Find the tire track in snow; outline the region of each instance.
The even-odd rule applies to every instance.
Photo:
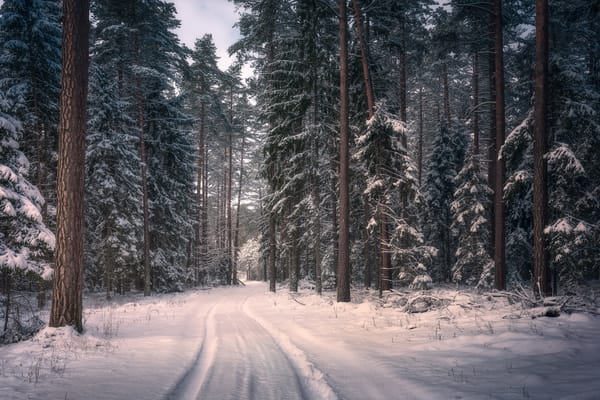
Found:
[[[295,345],[293,343],[288,336],[275,328],[269,323],[252,312],[248,306],[246,298],[243,304],[242,308],[245,315],[256,322],[260,326],[272,337],[291,363],[296,371],[297,376],[303,379],[302,383],[307,391],[308,399],[335,400],[340,400],[326,379],[324,374],[309,360],[306,354]]]
[[[206,315],[204,329],[204,336],[200,348],[192,365],[185,375],[181,378],[167,397],[167,400],[184,400],[197,398],[201,390],[202,386],[214,363],[218,342],[218,338],[216,333],[215,314],[218,304],[213,304]]]

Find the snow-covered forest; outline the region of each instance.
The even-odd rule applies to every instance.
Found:
[[[335,299],[330,305],[354,302],[411,313],[443,309],[459,296],[483,296],[473,303],[458,301],[459,308],[481,308],[485,294],[527,307],[547,306],[534,317],[586,311],[591,332],[598,328],[600,267],[600,8],[598,0],[372,0],[230,0],[237,8],[240,37],[228,50],[235,60],[227,69],[220,68],[212,34],[199,36],[191,49],[174,33],[179,24],[175,4],[165,0],[0,0],[0,345],[29,339],[45,327],[71,326],[79,333],[87,331],[84,297],[117,305],[141,295],[167,299],[172,293],[229,286],[238,293],[248,281],[265,281],[271,293],[281,289],[303,307],[300,297]],[[275,337],[290,356],[298,349],[257,310],[267,310],[264,301],[251,312],[240,297],[244,312]],[[303,398],[345,398],[341,389],[315,383]],[[212,309],[206,308],[200,325],[209,336]],[[314,352],[306,342],[300,360]],[[419,388],[411,398],[429,398]],[[503,307],[497,318],[516,313]],[[0,359],[0,383],[5,373]],[[597,386],[588,398],[600,395]]]

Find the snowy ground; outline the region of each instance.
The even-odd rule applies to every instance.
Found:
[[[79,335],[68,329],[45,329],[32,340],[0,348],[0,399],[283,399],[600,399],[600,318],[590,313],[563,314],[557,318],[534,317],[540,310],[525,309],[519,304],[509,304],[507,298],[460,291],[440,290],[431,292],[436,308],[424,313],[406,313],[407,309],[421,307],[415,293],[394,292],[381,301],[373,294],[363,291],[354,293],[357,302],[346,304],[335,303],[332,292],[319,297],[307,291],[292,295],[284,289],[273,295],[263,283],[252,283],[244,287],[212,289],[144,298],[134,297],[109,304],[97,298],[86,299],[85,334]],[[600,312],[597,303],[590,310]]]

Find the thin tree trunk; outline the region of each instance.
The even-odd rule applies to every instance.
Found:
[[[276,224],[274,212],[270,211],[269,214],[269,287],[271,292],[276,292],[276,282],[277,278],[276,273]]]
[[[488,53],[489,95],[489,132],[488,155],[488,185],[492,190],[490,197],[490,254],[495,254],[495,195],[496,187],[495,183],[496,177],[496,109],[496,100],[495,55],[495,27],[494,5],[490,2],[489,17],[490,15],[489,28],[489,49]]]
[[[368,226],[371,218],[371,212],[370,205],[366,196],[364,196],[364,200],[365,204],[364,209],[364,226],[362,230],[363,240],[365,241],[363,249],[363,254],[365,266],[364,271],[364,285],[366,289],[370,288],[372,284],[372,270],[371,253],[370,238]]]
[[[321,216],[320,212],[321,202],[320,179],[319,172],[315,171],[313,178],[312,192],[315,212],[315,227],[314,250],[315,274],[315,290],[318,295],[322,294],[321,239]],[[313,91],[313,122],[314,128],[316,131],[319,121],[318,83],[316,78],[317,74],[316,71],[313,71],[314,82]],[[314,146],[313,150],[315,162],[319,164],[319,149],[320,139],[317,131],[315,133]]]
[[[7,268],[2,268],[3,282],[4,289],[5,295],[6,301],[5,299],[4,319],[4,323],[3,332],[6,332],[8,328],[9,317],[11,304],[11,271]]]
[[[339,0],[339,20],[340,42],[340,156],[339,179],[339,224],[338,247],[337,284],[337,302],[350,302],[350,276],[349,243],[349,125],[348,92],[348,81],[347,77],[348,65],[347,26],[347,13],[346,0]],[[356,25],[361,25],[358,21]]]
[[[240,216],[240,211],[242,190],[244,170],[244,162],[245,140],[245,136],[243,128],[242,131],[242,140],[240,154],[240,166],[239,179],[237,200],[236,213],[236,219],[234,236],[233,255],[233,283],[237,285],[238,254],[239,250],[239,238]]]
[[[417,156],[418,182],[420,187],[422,182],[423,164],[423,151],[424,129],[423,106],[423,88],[422,85],[419,89],[419,132],[418,143]]]
[[[204,247],[206,239],[203,234],[205,229],[203,217],[205,211],[206,205],[204,202],[204,192],[206,189],[204,185],[204,170],[205,162],[204,158],[205,136],[205,104],[203,100],[200,105],[200,118],[199,135],[198,158],[197,187],[198,219],[197,267],[196,265],[198,278],[196,284],[200,284],[200,272],[204,265],[205,260]]]
[[[232,220],[232,183],[233,169],[232,133],[229,134],[228,165],[227,190],[226,208],[227,214],[226,228],[227,230],[227,254],[229,273],[229,280],[228,284],[231,285],[234,283],[233,259],[232,255],[233,249],[233,238],[232,231],[233,227]]]
[[[264,213],[263,202],[262,191],[262,187],[259,187],[259,211],[260,219],[261,223],[264,223]],[[268,262],[267,257],[262,256],[264,257],[260,257],[263,259],[263,273],[262,280],[265,282],[269,281],[268,280]]]
[[[450,109],[449,92],[448,69],[445,61],[442,65],[443,96],[444,114],[446,125],[449,129],[451,126],[451,116]]]
[[[475,51],[473,57],[473,75],[472,77],[473,83],[472,82],[473,89],[473,149],[474,155],[479,156],[479,141],[480,137],[479,124],[479,117],[478,113],[479,101],[479,55],[477,51]]]
[[[226,225],[227,233],[227,258],[229,273],[228,280],[228,284],[231,285],[236,283],[234,275],[235,275],[233,257],[233,239],[232,235],[233,227],[232,209],[233,181],[233,87],[230,88],[229,120],[231,127],[228,136],[228,165],[227,188],[227,201],[226,205],[227,219]]]
[[[407,123],[407,76],[406,69],[407,71],[406,48],[404,26],[404,21],[402,21],[401,38],[401,45],[399,53],[399,85],[400,115],[400,120],[405,123]],[[401,142],[404,149],[408,149],[407,134],[402,134],[401,138]]]
[[[143,219],[143,254],[144,276],[144,296],[149,296],[151,292],[150,250],[149,217],[148,195],[147,184],[147,157],[145,143],[144,126],[145,124],[144,119],[143,102],[141,90],[141,83],[138,77],[136,80],[136,91],[138,123],[140,142],[141,176],[142,185]]]
[[[535,99],[534,112],[535,116],[533,202],[534,244],[534,272],[533,281],[534,291],[542,295],[552,295],[550,273],[548,262],[548,256],[544,238],[544,229],[547,223],[548,196],[547,191],[547,166],[544,157],[547,146],[547,102],[548,58],[548,0],[536,0],[536,53],[535,76]]]
[[[361,58],[367,103],[368,117],[373,118],[375,108],[373,91],[369,68],[367,44],[366,44],[364,36],[364,30],[361,11],[357,0],[352,0],[355,18],[355,25],[357,32],[361,54]]]
[[[506,288],[505,257],[505,213],[503,197],[503,193],[505,169],[504,160],[499,153],[504,143],[505,127],[504,73],[503,50],[502,0],[494,0],[494,11],[495,21],[494,25],[495,33],[495,64],[496,96],[496,124],[495,187],[494,213],[495,221],[495,233],[494,238],[495,242],[494,251],[495,273],[495,289],[502,290]]]
[[[387,222],[387,218],[385,218],[383,210],[379,210],[380,220],[381,251],[381,270],[380,279],[381,283],[380,288],[380,293],[381,295],[383,290],[392,290],[392,274],[391,259],[387,243],[389,242]]]
[[[208,239],[208,172],[207,168],[208,160],[208,156],[206,140],[205,139],[202,151],[203,151],[203,164],[202,169],[203,173],[202,192],[202,202],[203,206],[201,220],[202,218],[202,254],[205,261],[207,260],[208,256],[208,250],[209,246]]]
[[[83,331],[82,314],[83,264],[84,186],[84,174],[85,146],[89,48],[89,0],[63,0],[62,66],[62,82],[60,106],[60,120],[57,189],[57,225],[55,263],[53,284],[54,288],[49,324],[52,327],[71,325],[79,332]]]

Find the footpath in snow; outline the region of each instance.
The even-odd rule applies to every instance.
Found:
[[[308,290],[292,295],[285,288],[273,295],[263,283],[251,283],[244,287],[220,288],[144,298],[138,295],[108,303],[96,297],[86,298],[85,333],[81,336],[69,329],[45,329],[30,341],[0,347],[0,399],[161,399],[352,399],[600,399],[600,318],[590,313],[563,314],[556,318],[539,317],[537,311],[523,308],[521,304],[510,304],[507,298],[459,291],[439,290],[426,293],[436,305],[429,311],[414,314],[418,293],[392,292],[380,301],[373,292],[356,291],[354,303],[336,303],[332,292],[317,297]]]

